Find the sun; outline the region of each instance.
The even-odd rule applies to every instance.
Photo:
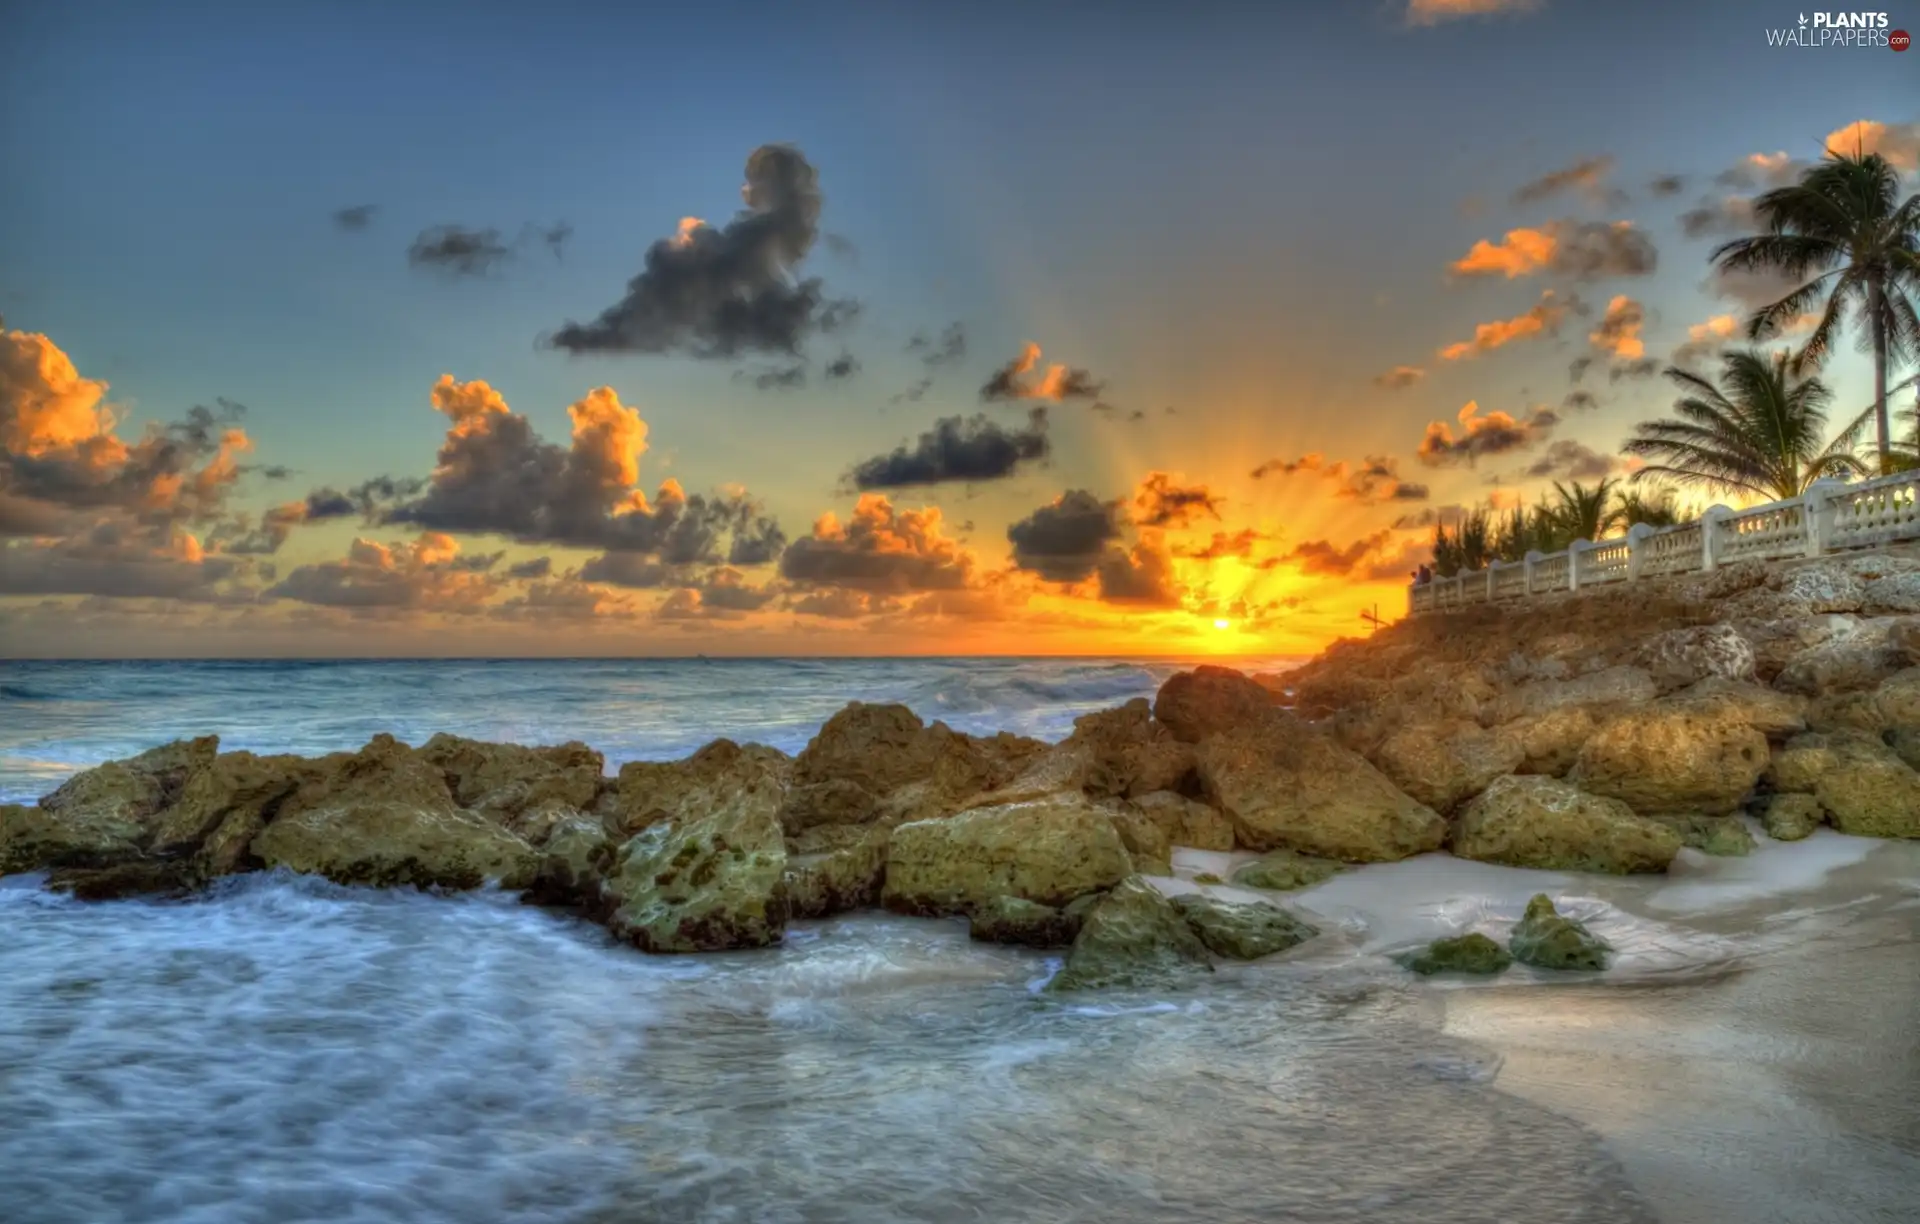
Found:
[[[1214,619],[1213,626],[1216,630],[1225,631],[1231,629],[1231,621],[1226,619]]]

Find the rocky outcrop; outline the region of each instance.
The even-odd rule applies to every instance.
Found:
[[[1178,739],[1190,743],[1199,743],[1211,736],[1229,731],[1259,718],[1275,706],[1275,694],[1237,670],[1205,664],[1192,671],[1179,673],[1167,680],[1156,695],[1152,715]]]
[[[1088,910],[1062,970],[1047,984],[1049,992],[1068,992],[1098,988],[1173,989],[1192,983],[1196,976],[1213,972],[1206,948],[1171,901],[1140,877],[1127,878]]]
[[[679,816],[650,823],[621,847],[604,884],[602,901],[609,931],[646,952],[689,953],[766,946],[780,941],[787,916],[784,884],[787,856],[778,813],[778,793],[758,786],[750,775],[732,796],[710,787],[701,803]]]
[[[962,809],[971,799],[1008,782],[1046,747],[1037,741],[1004,734],[982,739],[957,733],[941,722],[927,726],[905,705],[852,703],[831,717],[793,762],[792,784],[781,813],[784,826],[792,833],[823,824],[896,823],[941,817]]]
[[[522,897],[527,903],[552,906],[581,906],[596,910],[602,903],[604,882],[613,860],[614,847],[599,819],[577,813],[548,828],[531,878]]]
[[[1130,804],[1160,828],[1171,845],[1209,851],[1231,851],[1235,844],[1232,822],[1215,808],[1169,791],[1156,791],[1129,799]]]
[[[1089,894],[1064,907],[1054,907],[1014,897],[999,897],[975,909],[969,920],[969,937],[978,941],[1043,948],[1069,947],[1078,935],[1086,913],[1104,894]]]
[[[663,762],[631,762],[619,771],[615,824],[620,833],[632,835],[663,821],[704,821],[710,817],[780,810],[792,771],[792,760],[775,749],[755,744],[741,745],[725,738],[711,742],[683,760]]]
[[[815,827],[786,839],[785,888],[789,918],[796,920],[821,918],[878,904],[885,874],[891,829],[884,825],[832,825]]]
[[[1668,814],[1652,818],[1672,829],[1679,835],[1684,845],[1715,857],[1740,857],[1751,853],[1757,844],[1744,820],[1737,816],[1713,816],[1697,814],[1679,815]]]
[[[1665,872],[1684,842],[1671,827],[1637,815],[1622,801],[1587,793],[1565,782],[1537,775],[1499,778],[1464,810],[1452,834],[1452,852],[1459,857],[1517,867],[1620,874]]]
[[[1109,801],[1103,806],[1128,853],[1135,871],[1142,874],[1166,876],[1172,874],[1171,858],[1172,842],[1166,831],[1144,813],[1124,801]]]
[[[1577,709],[1599,714],[1652,701],[1658,694],[1658,687],[1644,667],[1617,666],[1565,679],[1528,681],[1506,691],[1491,707],[1487,725],[1497,725],[1538,718],[1559,711]]]
[[[1229,959],[1254,960],[1286,950],[1318,934],[1318,929],[1278,906],[1263,902],[1232,902],[1205,895],[1188,893],[1171,897],[1172,905],[1210,952]]]
[[[1260,850],[1283,848],[1350,862],[1392,861],[1439,848],[1445,836],[1445,822],[1437,813],[1399,790],[1366,760],[1292,717],[1273,713],[1257,721],[1201,742],[1196,765],[1208,799],[1233,821],[1239,845]]]
[[[201,882],[245,869],[250,860],[252,843],[288,798],[307,780],[311,767],[305,759],[289,755],[259,756],[245,751],[220,754],[188,777],[176,801],[154,820],[151,852],[159,858],[190,858],[192,878]]]
[[[1590,932],[1582,923],[1560,915],[1547,895],[1539,894],[1530,900],[1523,918],[1511,932],[1509,947],[1514,960],[1539,968],[1560,971],[1600,971],[1608,967],[1612,951],[1610,945]]]
[[[417,751],[424,760],[442,771],[458,806],[497,817],[504,823],[534,808],[551,806],[585,811],[594,805],[604,773],[604,757],[578,740],[547,747],[525,747],[517,744],[484,742],[442,733],[432,737]]]
[[[1434,940],[1427,947],[1399,958],[1401,964],[1410,971],[1423,976],[1445,973],[1459,973],[1475,975],[1494,975],[1505,972],[1513,962],[1512,955],[1491,938],[1478,932]]]
[[[1705,701],[1661,701],[1613,715],[1581,748],[1569,777],[1580,789],[1621,800],[1641,814],[1677,812],[1723,815],[1737,810],[1768,765],[1769,749],[1766,737],[1747,724],[1729,702]]]
[[[126,760],[110,761],[78,773],[33,806],[0,807],[0,874],[55,868],[101,868],[143,856],[155,833],[156,817],[179,800],[193,774],[209,767],[218,752],[216,736],[165,744]]]
[[[1752,644],[1745,635],[1730,625],[1718,624],[1666,631],[1647,639],[1635,653],[1635,662],[1647,672],[1658,692],[1665,694],[1711,679],[1741,682],[1757,681],[1756,655]]]
[[[1345,869],[1345,864],[1333,860],[1300,854],[1287,850],[1277,850],[1247,864],[1234,873],[1232,882],[1237,886],[1273,891],[1290,891],[1314,886]]]
[[[310,775],[281,804],[271,823],[251,842],[251,854],[267,867],[282,867],[348,884],[469,889],[493,879],[512,889],[525,886],[538,864],[535,849],[488,818],[457,807],[441,771],[389,735],[379,735],[359,752],[338,754],[316,761]]]
[[[1463,721],[1450,724],[1408,726],[1389,737],[1367,758],[1401,790],[1419,802],[1445,815],[1486,788],[1496,779],[1519,769],[1529,757],[1521,737],[1505,727],[1493,731]]]
[[[1853,835],[1889,838],[1920,838],[1920,775],[1879,738],[1855,732],[1811,733],[1794,738],[1775,756],[1771,770],[1776,791],[1812,794],[1836,831]]]
[[[902,824],[893,830],[881,902],[897,912],[926,915],[965,914],[1003,895],[1060,907],[1086,893],[1111,888],[1133,872],[1129,855],[1109,815],[1080,794],[1069,793],[1031,801],[969,810],[951,818]]]

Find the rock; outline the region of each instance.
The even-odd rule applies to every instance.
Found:
[[[1727,619],[1775,620],[1829,613],[1855,613],[1860,611],[1864,597],[1864,584],[1842,564],[1827,559],[1788,569],[1768,571],[1764,584],[1727,600],[1722,610]]]
[[[977,941],[1045,948],[1070,946],[1079,932],[1086,906],[1075,912],[1018,898],[1001,896],[993,899],[975,910],[969,919],[969,936]]]
[[[1193,883],[1199,885],[1221,885],[1226,882],[1223,878],[1212,872],[1200,872],[1190,878]]]
[[[1885,730],[1885,722],[1878,699],[1878,689],[1828,694],[1809,701],[1805,728],[1818,732],[1841,731],[1859,731],[1878,736]]]
[[[882,896],[883,905],[897,912],[934,916],[969,912],[1003,895],[1058,906],[1089,892],[1110,888],[1132,873],[1124,843],[1107,814],[1079,794],[1063,794],[1042,799],[969,810],[951,818],[902,824],[893,830]]]
[[[531,879],[523,894],[523,900],[530,904],[553,906],[583,905],[590,908],[599,905],[606,876],[612,864],[614,848],[599,818],[576,814],[556,824],[548,831]]]
[[[1608,967],[1611,946],[1587,930],[1583,923],[1560,916],[1545,893],[1531,898],[1522,921],[1512,930],[1509,945],[1513,958],[1522,963],[1549,970],[1576,970],[1599,971]]]
[[[1889,677],[1880,684],[1875,694],[1875,703],[1881,725],[1889,731],[1920,731],[1920,667],[1909,667]]]
[[[1557,777],[1571,769],[1580,749],[1598,725],[1598,719],[1587,707],[1567,706],[1550,710],[1509,725],[1516,735],[1523,754],[1522,762],[1516,772]]]
[[[1617,874],[1665,872],[1683,843],[1679,834],[1668,826],[1640,816],[1619,800],[1587,793],[1565,782],[1542,776],[1515,776],[1498,779],[1464,810],[1453,833],[1451,851],[1460,858],[1518,867]]]
[[[1275,706],[1273,693],[1237,670],[1211,665],[1203,665],[1190,672],[1180,672],[1167,680],[1156,695],[1152,715],[1168,728],[1176,739],[1196,744],[1213,735],[1225,732],[1262,717]]]
[[[9,805],[0,819],[0,874],[55,868],[105,868],[123,860],[140,858],[151,840],[156,816],[178,799],[193,774],[206,768],[217,754],[217,737],[165,744],[125,760],[111,761],[77,773],[31,808]]]
[[[1166,876],[1171,875],[1171,840],[1162,828],[1142,812],[1122,802],[1108,805],[1107,810],[1109,818],[1127,850],[1135,872],[1140,874]]]
[[[1711,678],[1733,681],[1756,681],[1756,656],[1752,644],[1735,628],[1724,623],[1660,632],[1645,641],[1635,653],[1635,662],[1648,672],[1658,692],[1665,694]]]
[[[885,874],[891,829],[884,825],[833,825],[816,827],[787,838],[784,886],[790,920],[822,918],[878,904]]]
[[[1483,791],[1493,780],[1518,770],[1528,757],[1521,737],[1506,728],[1488,730],[1464,721],[1446,725],[1409,726],[1387,738],[1369,759],[1396,786],[1417,801],[1443,814]]]
[[[1609,709],[1643,704],[1651,701],[1659,694],[1652,678],[1643,667],[1614,666],[1565,680],[1539,681],[1523,684],[1507,692],[1491,705],[1492,726],[1524,719],[1538,719],[1544,715],[1570,708],[1589,708],[1598,713]]]
[[[1205,946],[1216,955],[1239,960],[1253,960],[1286,950],[1318,934],[1318,929],[1278,906],[1265,902],[1230,902],[1199,894],[1182,894],[1171,898],[1172,904]]]
[[[1809,649],[1820,646],[1854,631],[1854,617],[1839,615],[1822,615],[1759,621],[1745,620],[1733,622],[1755,652],[1756,677],[1763,683],[1771,683],[1794,657]]]
[[[418,751],[423,758],[444,772],[457,805],[507,819],[541,805],[560,805],[580,811],[592,807],[604,774],[604,757],[578,740],[547,747],[529,747],[508,743],[490,743],[442,733],[434,735]]]
[[[686,815],[650,824],[621,847],[602,891],[609,931],[646,952],[689,953],[765,946],[780,942],[787,916],[784,883],[787,853],[778,814],[778,795],[761,790],[748,800],[700,805]]]
[[[1216,809],[1169,791],[1156,791],[1132,798],[1134,806],[1163,830],[1171,845],[1203,850],[1224,852],[1234,850],[1234,833],[1231,821]]]
[[[1138,697],[1120,707],[1081,716],[1075,720],[1075,730],[1060,746],[1069,752],[1080,751],[1086,762],[1082,786],[1092,796],[1136,796],[1158,791],[1177,791],[1187,784],[1193,770],[1194,755],[1192,745],[1177,738],[1165,724],[1153,720],[1148,702]]]
[[[1716,857],[1744,857],[1755,848],[1756,843],[1746,823],[1737,816],[1709,816],[1697,815],[1665,815],[1653,818],[1675,831],[1687,846]]]
[[[532,847],[488,818],[456,807],[441,771],[384,733],[356,753],[338,753],[317,761],[299,788],[282,802],[275,817],[251,843],[250,853],[268,868],[281,867],[351,885],[474,888],[491,879],[511,888],[522,888],[532,877],[538,859]]]
[[[1274,891],[1289,891],[1311,887],[1344,870],[1346,865],[1333,860],[1298,854],[1288,850],[1278,850],[1269,853],[1239,869],[1233,876],[1233,883],[1238,886]]]
[[[1823,821],[1824,813],[1818,802],[1812,795],[1793,793],[1772,795],[1764,815],[1764,826],[1769,837],[1782,841],[1795,841],[1804,839],[1812,834]]]
[[[1834,829],[1850,835],[1889,838],[1920,838],[1920,775],[1881,740],[1855,732],[1809,733],[1795,738],[1774,758],[1774,783],[1781,792],[1811,793],[1827,813]]]
[[[898,823],[944,816],[962,809],[969,800],[1009,781],[1045,746],[1036,741],[1004,734],[984,740],[958,733],[940,722],[928,727],[904,705],[851,703],[828,720],[793,763],[792,786],[782,811],[782,824],[793,833],[821,824]]]
[[[1213,972],[1206,948],[1169,899],[1137,875],[1124,880],[1088,911],[1062,969],[1046,986],[1051,993],[1099,988],[1174,989],[1191,983],[1197,975]]]
[[[1767,766],[1770,751],[1765,737],[1744,722],[1733,706],[1718,702],[1680,702],[1662,701],[1616,714],[1601,726],[1580,750],[1568,779],[1585,791],[1622,800],[1641,815],[1681,811],[1721,816],[1737,809]]]
[[[1783,740],[1807,728],[1808,703],[1805,698],[1752,683],[1710,678],[1672,694],[1668,699],[1672,703],[1712,703],[1720,705],[1737,721],[1745,723],[1770,740]]]
[[[619,772],[619,805],[615,827],[628,836],[669,820],[700,821],[719,814],[780,810],[793,762],[777,750],[757,744],[740,745],[720,738],[680,761],[627,763]]]
[[[247,868],[251,844],[282,805],[309,778],[312,766],[305,759],[291,755],[259,756],[243,751],[221,754],[189,777],[175,802],[154,821],[152,852],[161,857],[191,856],[195,880],[202,882]]]
[[[1447,829],[1441,816],[1400,791],[1366,760],[1291,717],[1277,714],[1202,741],[1197,757],[1197,769],[1210,801],[1234,822],[1237,843],[1258,850],[1284,848],[1352,862],[1392,861],[1439,848]]]
[[[1892,751],[1911,768],[1920,770],[1920,730],[1900,728],[1887,732],[1887,742]]]
[[[1894,645],[1883,627],[1879,630],[1864,629],[1802,652],[1792,657],[1774,680],[1774,685],[1779,689],[1812,697],[1873,688],[1908,665],[1906,650]]]
[[[1862,612],[1871,615],[1904,614],[1920,613],[1920,572],[1907,571],[1899,573],[1884,574],[1865,582],[1861,592]]]
[[[1495,975],[1506,971],[1513,962],[1513,957],[1494,940],[1481,933],[1470,933],[1461,936],[1438,939],[1419,951],[1400,958],[1400,963],[1412,972],[1425,976],[1449,972],[1483,975]]]

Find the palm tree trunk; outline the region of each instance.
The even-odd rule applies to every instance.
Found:
[[[1890,426],[1886,389],[1887,369],[1887,334],[1881,283],[1877,278],[1869,283],[1869,317],[1873,340],[1875,405],[1880,472],[1884,475],[1891,473]]]

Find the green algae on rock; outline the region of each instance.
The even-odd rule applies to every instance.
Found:
[[[1756,844],[1746,823],[1737,816],[1666,816],[1655,818],[1677,831],[1686,846],[1715,857],[1743,857],[1752,852]]]
[[[1513,958],[1521,963],[1544,969],[1600,971],[1607,968],[1612,950],[1610,945],[1592,933],[1580,922],[1560,915],[1546,894],[1537,894],[1530,901],[1523,917],[1510,934],[1509,945]]]
[[[1623,801],[1587,793],[1558,779],[1528,775],[1500,777],[1466,807],[1452,835],[1452,851],[1458,857],[1516,867],[1622,874],[1665,871],[1683,844],[1679,833],[1665,824],[1636,815]]]
[[[1221,885],[1226,882],[1217,874],[1210,872],[1202,872],[1191,877],[1193,883],[1201,885]]]
[[[1133,872],[1130,859],[1119,834],[1105,812],[1080,794],[1068,793],[1033,801],[973,809],[945,819],[910,822],[893,829],[881,902],[893,911],[926,916],[965,914],[1003,895],[1060,906],[1084,894],[1112,887]]]
[[[1238,886],[1274,891],[1290,891],[1315,886],[1345,869],[1345,865],[1334,860],[1299,854],[1289,850],[1275,850],[1240,868],[1232,877],[1232,882]]]
[[[1062,970],[1046,986],[1050,993],[1102,988],[1171,989],[1190,984],[1197,976],[1214,971],[1206,948],[1170,900],[1139,875],[1128,877],[1088,910]]]
[[[787,854],[784,883],[790,920],[822,918],[878,904],[885,873],[891,829],[883,825],[820,825],[786,838]]]
[[[1230,959],[1253,960],[1286,950],[1318,934],[1317,928],[1280,907],[1264,901],[1232,902],[1200,894],[1182,894],[1170,898],[1174,907],[1211,952]]]
[[[976,909],[969,919],[969,936],[976,941],[1046,948],[1071,946],[1078,934],[1088,906],[1054,907],[1014,897],[1001,896]]]
[[[687,953],[766,946],[780,941],[787,916],[783,883],[786,864],[785,844],[777,813],[777,795],[767,795],[762,802],[714,805],[703,818],[655,822],[621,847],[613,869],[603,887],[608,927],[615,935],[648,952]]]
[[[1442,973],[1460,973],[1482,975],[1494,975],[1505,972],[1513,962],[1513,956],[1490,937],[1477,932],[1432,941],[1426,948],[1398,957],[1399,963],[1414,973],[1426,976]]]
[[[1795,841],[1805,839],[1817,829],[1824,819],[1824,813],[1816,797],[1806,794],[1789,793],[1772,795],[1763,817],[1764,826],[1769,837],[1781,841]]]

